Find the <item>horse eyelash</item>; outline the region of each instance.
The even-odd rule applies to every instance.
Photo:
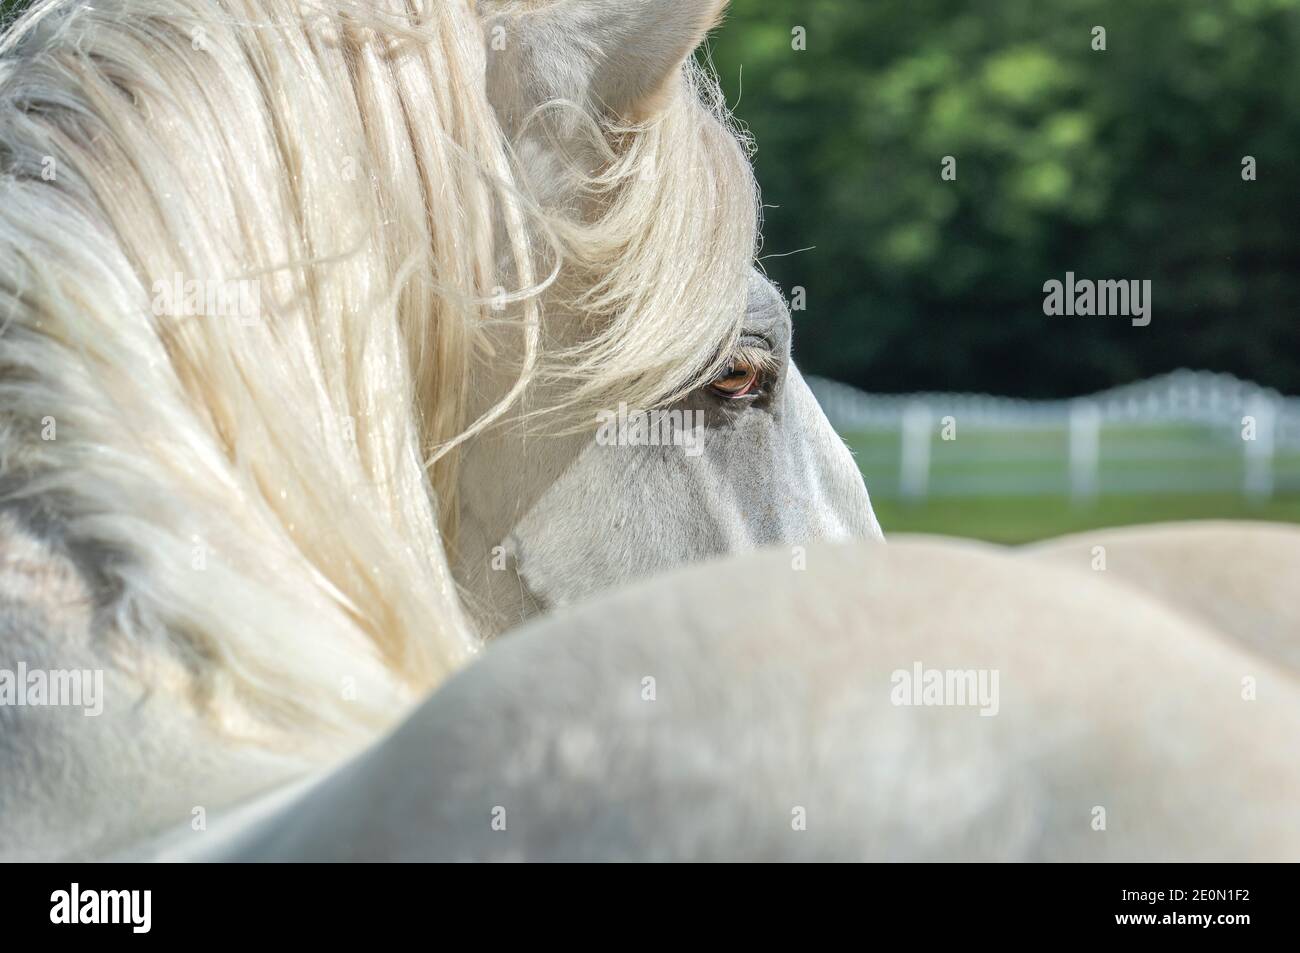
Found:
[[[780,362],[774,352],[769,348],[757,345],[741,344],[733,354],[731,360],[753,366],[760,377],[767,377],[777,370]]]

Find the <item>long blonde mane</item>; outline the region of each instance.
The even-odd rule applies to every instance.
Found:
[[[691,62],[661,114],[637,127],[573,117],[577,104],[544,103],[534,121],[567,111],[565,126],[603,157],[597,169],[575,172],[565,191],[583,200],[555,205],[540,203],[486,95],[484,29],[466,0],[304,3],[274,0],[38,0],[0,43],[0,492],[44,514],[64,545],[92,566],[107,647],[153,687],[187,694],[231,733],[270,744],[311,735],[324,751],[371,736],[474,653],[478,641],[463,615],[445,551],[453,543],[458,446],[511,415],[542,381],[568,411],[621,400],[647,406],[677,397],[715,371],[738,332],[757,219],[751,170],[712,81]],[[258,314],[191,314],[165,295],[175,279],[256,285]],[[483,416],[475,410],[476,380],[508,363],[508,387]],[[554,333],[558,314],[583,333]],[[499,354],[501,340],[516,342],[509,362]]]

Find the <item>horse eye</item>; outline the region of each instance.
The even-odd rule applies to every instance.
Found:
[[[731,399],[747,396],[754,391],[758,383],[759,375],[757,367],[743,360],[735,360],[716,378],[709,385],[710,389],[720,396]]]

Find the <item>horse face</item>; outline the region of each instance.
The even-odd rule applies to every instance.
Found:
[[[461,576],[481,604],[492,604],[500,614],[488,628],[501,628],[533,612],[578,601],[587,595],[687,563],[764,546],[791,546],[792,562],[797,565],[799,545],[821,540],[883,537],[856,462],[825,417],[790,356],[791,320],[781,294],[757,272],[751,274],[749,300],[736,360],[724,375],[670,407],[649,410],[621,405],[598,412],[594,434],[534,441],[503,437],[472,448],[466,462],[463,520],[470,543],[462,549]]]
[[[459,533],[454,562],[468,604],[487,632],[500,631],[539,609],[568,604],[594,592],[685,563],[762,546],[881,535],[860,473],[790,359],[791,321],[780,293],[758,273],[741,271],[740,259],[718,263],[714,271],[736,268],[729,308],[746,308],[739,342],[725,371],[667,407],[644,408],[613,400],[584,433],[529,438],[506,430],[479,436],[465,448],[459,483]],[[486,4],[487,89],[500,121],[512,138],[533,195],[544,207],[582,207],[583,193],[567,188],[566,168],[596,174],[604,158],[586,147],[571,111],[551,110],[545,123],[528,119],[543,104],[557,100],[632,122],[654,116],[680,80],[682,63],[720,14],[721,0],[667,0],[655,4],[613,0],[530,8],[507,4]],[[568,320],[559,303],[547,300],[547,335],[562,338],[584,322]],[[505,377],[477,388],[487,404],[509,384]],[[732,340],[701,341],[715,356]],[[683,313],[679,327],[704,326]]]
[[[795,546],[821,540],[883,537],[861,476],[852,456],[830,425],[790,356],[791,318],[778,291],[755,272],[741,342],[743,357],[722,377],[669,408],[646,412],[631,408],[610,408],[601,413],[596,435],[512,529],[504,547],[533,602],[546,607],[571,603],[589,594],[681,564],[764,546]]]

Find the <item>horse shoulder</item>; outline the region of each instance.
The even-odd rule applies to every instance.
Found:
[[[808,858],[1158,859],[1295,857],[1300,844],[1275,832],[1300,830],[1300,815],[1285,793],[1300,783],[1287,740],[1300,730],[1300,700],[1286,690],[1248,705],[1235,693],[1235,672],[1267,669],[1210,629],[1142,593],[1055,567],[1030,565],[996,548],[911,539],[898,544],[812,547],[804,570],[793,570],[787,553],[768,552],[673,572],[531,623],[506,637],[434,694],[387,738],[286,805],[262,812],[229,844],[232,859],[639,859]],[[917,708],[897,699],[894,681],[916,667],[987,675],[996,695],[980,702]],[[1110,834],[1093,826],[1100,808]]]

